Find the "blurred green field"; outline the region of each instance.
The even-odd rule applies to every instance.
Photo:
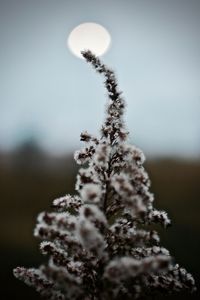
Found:
[[[0,155],[0,179],[1,193],[0,197],[1,205],[0,215],[1,267],[1,279],[3,291],[3,296],[2,300],[15,299],[39,299],[36,293],[12,277],[12,268],[18,265],[35,266],[45,259],[39,254],[38,247],[38,242],[32,235],[37,214],[41,211],[51,209],[51,203],[53,199],[61,196],[67,193],[74,193],[74,187],[77,168],[73,160],[71,155],[61,158],[54,158],[32,152],[8,156],[4,154]],[[194,274],[196,281],[200,276],[200,258],[199,260],[200,234],[200,161],[181,161],[170,159],[152,160],[144,165],[148,171],[152,182],[152,186],[151,190],[156,194],[155,207],[166,210],[172,219],[172,227],[166,230],[160,229],[162,239],[161,244],[169,249],[172,255],[176,257],[176,261],[185,267]],[[197,294],[192,296],[188,295],[177,297],[175,299],[197,299]]]

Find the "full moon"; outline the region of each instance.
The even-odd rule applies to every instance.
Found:
[[[73,29],[70,34],[67,41],[67,44],[69,48],[73,54],[80,58],[83,58],[81,54],[82,49],[83,50],[91,50],[95,55],[99,56],[103,55],[108,49],[110,45],[111,41],[111,38],[109,33],[102,25],[95,23],[82,23]]]

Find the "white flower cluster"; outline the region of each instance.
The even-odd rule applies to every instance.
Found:
[[[107,227],[107,220],[104,213],[98,208],[98,206],[91,204],[93,205],[89,204],[91,205],[85,205],[81,208],[80,212],[80,216],[83,216],[92,223],[96,226],[98,227],[98,223],[101,227],[101,225]]]
[[[171,222],[169,218],[168,217],[167,213],[164,211],[160,211],[153,209],[152,210],[149,214],[149,222],[160,223],[166,227],[172,224],[171,223]]]
[[[92,204],[88,205],[84,205],[81,210],[78,225],[77,232],[80,240],[84,248],[86,249],[94,255],[94,259],[97,256],[103,258],[103,257],[107,257],[107,253],[104,251],[106,246],[106,243],[103,236],[101,232],[102,231],[107,227],[107,221],[104,214],[103,213],[96,205],[90,205]]]
[[[167,269],[169,265],[171,259],[169,256],[157,255],[156,256],[152,256],[146,257],[140,260],[135,259],[131,257],[123,257],[119,259],[112,260],[107,266],[105,270],[105,274],[104,276],[108,278],[110,282],[111,281],[119,283],[130,278],[135,278],[142,275],[144,276],[148,276],[148,274],[153,272],[158,269],[161,271],[163,271]]]
[[[47,277],[40,269],[36,269],[32,268],[28,269],[21,267],[19,267],[14,270],[14,275],[18,278],[24,281],[27,285],[35,287],[36,291],[40,293],[42,297],[47,298],[51,300],[65,300],[65,298],[63,294],[59,291],[55,291],[53,287],[54,286],[54,282],[47,279]]]
[[[79,212],[78,211],[82,204],[82,199],[80,197],[76,196],[72,196],[68,194],[66,196],[58,198],[53,201],[53,203],[52,207],[58,210],[59,211],[65,211],[71,209],[77,212]]]
[[[96,148],[94,158],[94,162],[99,168],[103,168],[107,169],[108,168],[108,164],[111,150],[111,148],[108,144],[104,143],[100,143]]]
[[[112,186],[119,195],[126,198],[130,197],[134,195],[134,188],[130,181],[130,176],[129,178],[128,174],[122,173],[118,174],[116,174],[112,176],[111,180],[111,184]]]
[[[83,247],[94,255],[100,257],[98,258],[102,258],[105,254],[104,250],[106,245],[103,236],[97,230],[93,224],[86,218],[82,218],[80,221],[78,231],[78,235],[83,246]]]
[[[91,158],[94,154],[95,150],[93,146],[89,146],[91,147],[82,148],[84,149],[75,151],[74,156],[74,158],[78,165],[79,164],[84,164],[89,161],[90,161]]]
[[[92,183],[88,183],[83,186],[83,187],[80,191],[80,195],[82,199],[85,203],[96,203],[100,202],[102,194],[102,190],[100,186],[100,185]]]
[[[58,228],[63,230],[67,230],[74,231],[76,227],[76,223],[77,221],[76,217],[67,212],[62,212],[58,213],[54,212],[52,213],[45,212],[43,212],[39,214],[37,220],[38,220],[38,224],[44,224],[48,226],[54,226]]]

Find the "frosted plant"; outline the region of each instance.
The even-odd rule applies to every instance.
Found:
[[[149,192],[150,182],[147,174],[143,166],[144,156],[141,150],[134,146],[129,144],[127,140],[128,135],[123,119],[125,104],[118,87],[114,72],[108,68],[94,55],[89,51],[83,51],[83,56],[95,69],[99,73],[104,75],[108,98],[105,121],[101,129],[101,134],[100,138],[95,137],[86,132],[81,133],[81,140],[86,144],[82,150],[75,152],[74,156],[77,163],[86,167],[79,169],[76,185],[76,195],[67,195],[53,201],[53,206],[56,212],[44,212],[39,214],[34,235],[43,240],[40,246],[41,253],[50,257],[47,265],[41,265],[38,269],[18,267],[14,270],[14,275],[36,289],[44,299],[59,300],[96,300],[127,299],[141,299],[158,293],[169,293],[183,290],[194,291],[195,287],[194,279],[185,269],[174,263],[168,250],[160,246],[158,233],[150,228],[151,224],[159,223],[165,227],[171,224],[166,212],[157,210],[153,207],[154,195]]]

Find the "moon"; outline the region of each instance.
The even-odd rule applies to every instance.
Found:
[[[100,56],[104,54],[109,48],[111,41],[111,37],[108,31],[101,25],[96,23],[89,22],[87,23],[83,23],[74,28],[69,35],[67,42],[67,44],[69,48],[73,54],[80,58],[83,58],[81,54],[82,49],[83,50],[91,50],[95,55]]]

